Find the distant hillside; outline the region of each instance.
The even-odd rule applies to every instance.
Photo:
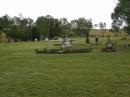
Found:
[[[91,29],[90,36],[115,36],[115,34],[115,33],[111,31],[108,29],[104,30],[98,29],[93,29],[92,31]],[[124,36],[129,35],[127,33],[122,30],[121,30],[117,33],[116,34],[117,36]]]

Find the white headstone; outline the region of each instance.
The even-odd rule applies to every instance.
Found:
[[[45,37],[45,41],[48,41],[50,39],[46,38]]]
[[[37,41],[37,38],[35,38],[35,41]]]

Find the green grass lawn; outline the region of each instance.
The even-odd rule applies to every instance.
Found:
[[[34,53],[34,49],[46,47],[50,48],[54,48],[54,43],[50,42],[29,42],[7,43],[0,43],[0,97],[130,97],[130,47],[125,46],[129,43],[130,45],[130,40],[120,40],[120,38],[112,39],[117,42],[118,52],[110,53],[101,52],[100,49],[105,46],[105,39],[100,40],[102,41],[100,45],[92,45],[93,51],[89,53],[77,54],[58,54],[38,55]],[[83,46],[84,40],[83,38],[79,38],[74,41],[74,46],[81,47]],[[90,40],[94,43],[93,39]]]

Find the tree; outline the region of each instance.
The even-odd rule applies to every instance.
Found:
[[[24,36],[24,31],[23,33],[24,28],[23,30],[23,24],[21,22],[23,21],[19,19],[21,18],[19,17],[13,17],[12,19],[12,23],[10,33],[7,34],[9,38],[10,37],[14,39],[15,40],[19,40],[17,39],[22,40],[23,40]]]
[[[48,37],[48,33],[51,28],[53,24],[53,17],[48,15],[47,16],[43,16],[39,17],[38,18],[36,21],[36,25],[41,35]]]
[[[70,29],[74,35],[79,36],[81,36],[78,30],[78,26],[76,18],[74,21],[73,19],[70,23]]]
[[[90,18],[88,21],[87,19],[86,28],[86,43],[89,43],[89,34],[91,30],[93,27],[92,20]]]
[[[49,22],[47,37],[48,36],[49,39],[52,39],[56,37],[62,36],[62,32],[61,23],[58,19],[54,18],[53,17],[50,21],[49,19],[50,24]]]
[[[102,37],[104,37],[104,29],[106,29],[106,23],[104,23],[100,22],[99,25],[100,28],[102,32]]]
[[[80,17],[77,21],[77,29],[81,34],[86,36],[86,43],[89,43],[89,33],[91,30],[93,26],[92,24],[92,20],[90,18],[89,20],[84,18],[83,16],[81,19]]]
[[[27,18],[26,31],[25,35],[26,33],[26,39],[29,40],[33,41],[33,34],[32,36],[33,31],[32,31],[35,24],[34,23],[32,19],[31,18]]]
[[[130,32],[130,0],[117,0],[119,1],[117,5],[114,10],[114,11],[111,15],[111,17],[113,20],[114,23],[115,21],[119,23],[120,22],[124,28],[129,34]]]
[[[60,24],[62,36],[67,35],[71,34],[69,33],[70,31],[70,24],[67,19],[68,18],[61,18],[60,20]]]
[[[32,32],[31,40],[34,41],[35,41],[36,38],[39,42],[40,38],[40,34],[37,27],[34,25],[32,26],[32,30],[31,34]]]
[[[94,24],[94,28],[95,30],[98,26],[98,24]]]
[[[37,19],[36,24],[37,27],[40,33],[41,34],[46,37],[47,37],[51,39],[55,37],[56,36],[60,36],[61,34],[61,29],[60,25],[61,25],[60,21],[58,19],[51,17],[53,16],[47,15],[46,17],[42,16]]]
[[[1,31],[2,29],[4,33],[8,33],[10,30],[11,25],[12,23],[11,18],[7,15],[0,17],[0,25]]]
[[[120,26],[122,25],[118,22],[117,21],[115,18],[112,23],[112,32],[116,35],[114,36],[118,36],[118,32],[120,31]]]
[[[14,17],[11,19],[12,23],[11,25],[10,32],[6,35],[9,35],[7,36],[13,38],[15,40],[24,40],[22,41],[32,40],[32,30],[33,20],[29,18],[24,18],[23,16],[21,17]]]

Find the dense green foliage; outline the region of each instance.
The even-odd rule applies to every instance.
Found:
[[[68,22],[67,18],[63,18],[59,19],[53,17],[49,15],[45,16],[39,16],[35,22],[31,19],[30,18],[26,18],[21,15],[18,17],[16,17],[16,16],[12,18],[7,15],[4,16],[0,17],[0,31],[1,31],[5,32],[8,38],[13,38],[15,40],[21,40],[25,41],[32,40],[34,41],[36,37],[39,40],[42,38],[40,37],[44,38],[48,37],[50,39],[54,39],[56,37],[61,37],[65,35],[72,36],[83,36],[87,37],[87,42],[89,42],[88,36],[89,38],[89,33],[92,27],[92,19],[88,20],[84,18],[80,18],[76,20],[72,20],[71,22]]]
[[[113,24],[113,28],[117,30],[118,28],[119,27],[123,25],[124,26],[124,30],[125,28],[129,34],[130,32],[130,0],[117,0],[119,1],[115,9],[114,8],[114,13],[112,13]]]
[[[76,29],[78,31],[79,35],[87,36],[86,37],[86,43],[89,43],[89,33],[93,27],[92,22],[92,20],[90,19],[88,20],[82,17],[83,18],[80,18],[77,20],[76,21],[77,26]]]
[[[54,19],[52,16],[48,15],[45,17],[44,16],[38,17],[38,18],[36,22],[36,25],[39,30],[40,34],[51,39],[52,39],[56,36],[61,36],[61,29],[60,25],[61,25],[60,21],[58,19]]]
[[[29,18],[25,18],[21,16],[22,17],[14,17],[12,18],[7,15],[6,15],[2,17],[0,17],[0,30],[6,33],[7,37],[9,38],[13,38],[15,40],[22,40],[26,41],[27,40],[31,40],[35,37],[39,39],[39,37],[35,36],[32,35],[35,33],[36,33],[35,31],[34,33],[35,29],[33,32],[34,24],[33,20]],[[38,34],[39,34],[38,32],[37,30],[37,35]]]
[[[55,42],[28,42],[6,43],[1,43],[0,46],[0,96],[3,97],[129,97],[130,95],[130,49],[126,46],[129,40],[121,40],[121,38],[117,38],[112,41],[118,40],[117,44],[119,52],[113,53],[108,53],[100,52],[100,49],[105,46],[106,39],[99,39],[102,41],[101,45],[92,45],[94,51],[90,53],[79,54],[75,54],[45,55],[38,55],[34,54],[34,48],[41,48],[45,47],[52,48],[54,47]],[[76,47],[82,47],[85,39],[76,39],[73,44]],[[95,40],[90,39],[92,43]]]

